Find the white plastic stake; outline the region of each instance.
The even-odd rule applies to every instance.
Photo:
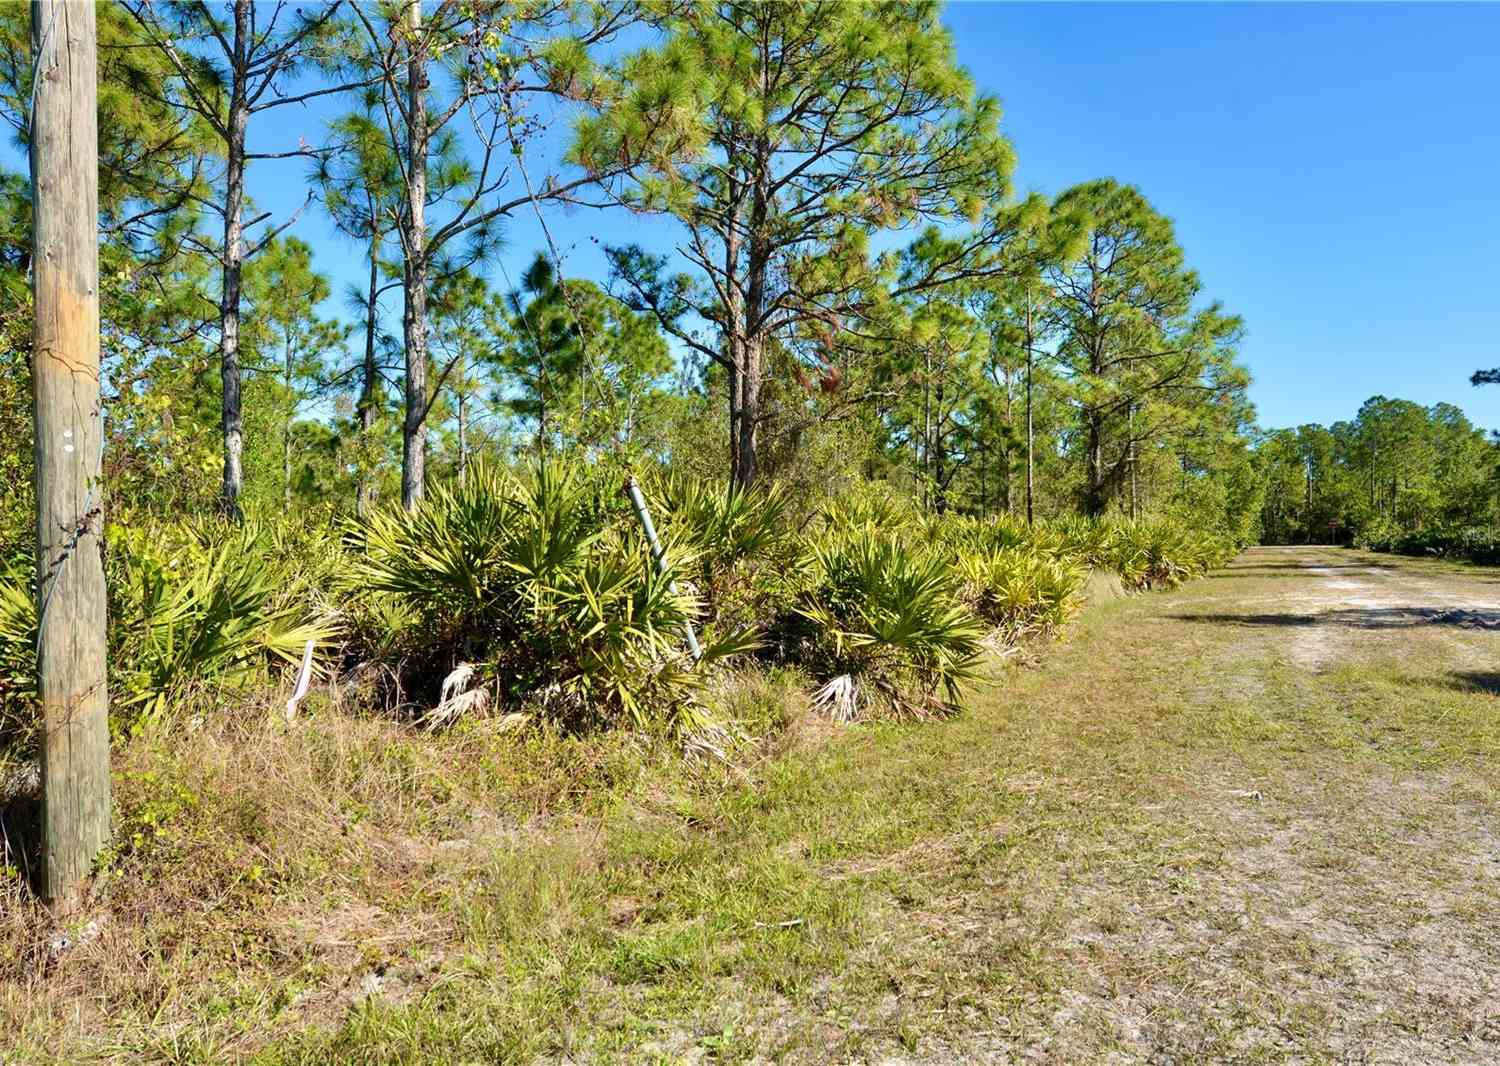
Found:
[[[286,718],[289,722],[294,718],[299,704],[307,694],[310,684],[314,648],[315,642],[310,639],[306,643],[297,681],[293,694],[286,703]]]
[[[631,501],[637,517],[641,524],[659,572],[665,574],[667,569],[664,551],[653,525],[645,500],[633,476],[629,476],[625,484],[625,490]],[[692,658],[695,663],[701,660],[702,652],[690,619],[684,619],[684,635]]]

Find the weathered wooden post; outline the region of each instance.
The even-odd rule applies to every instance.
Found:
[[[93,861],[108,839],[110,826],[109,744],[105,674],[105,587],[100,546],[102,522],[100,373],[97,220],[96,12],[93,2],[31,0],[31,26],[35,76],[30,158],[34,201],[34,327],[32,360],[37,521],[38,689],[43,720],[43,852],[40,893],[56,912],[72,910],[79,902]]]

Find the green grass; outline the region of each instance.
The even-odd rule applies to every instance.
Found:
[[[1246,576],[1092,608],[1038,666],[1005,668],[969,715],[936,724],[815,727],[785,679],[744,683],[731,696],[761,736],[724,764],[686,761],[624,739],[488,732],[481,723],[442,737],[325,715],[287,735],[249,724],[241,734],[131,747],[121,758],[127,823],[155,810],[164,838],[118,860],[109,955],[81,953],[45,977],[0,989],[0,1025],[20,1034],[8,1052],[18,1062],[92,1058],[172,1062],[361,1063],[746,1060],[827,1061],[898,1052],[934,1057],[988,1040],[998,1047],[1054,1046],[1065,1061],[1090,1061],[1131,1045],[1119,1023],[1125,995],[1139,997],[1154,1046],[1196,1060],[1334,1056],[1336,1034],[1380,1032],[1359,1021],[1372,979],[1308,929],[1282,923],[1274,896],[1247,909],[1272,869],[1304,907],[1322,905],[1376,937],[1412,918],[1366,867],[1374,856],[1407,890],[1444,870],[1439,836],[1468,830],[1429,792],[1379,811],[1384,782],[1403,782],[1492,811],[1493,760],[1500,750],[1496,696],[1449,682],[1436,664],[1399,659],[1312,673],[1287,663],[1279,632],[1246,633],[1171,617],[1209,596],[1249,598],[1285,589],[1284,579]],[[1391,990],[1389,1020],[1445,1029],[1416,1001]],[[1493,926],[1496,898],[1476,890],[1456,899],[1453,912]]]

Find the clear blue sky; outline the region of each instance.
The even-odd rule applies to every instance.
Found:
[[[962,60],[982,86],[1000,96],[1019,159],[1018,187],[1052,193],[1080,180],[1106,174],[1137,185],[1169,217],[1208,293],[1247,320],[1242,356],[1256,378],[1252,392],[1263,426],[1346,419],[1372,394],[1457,403],[1481,426],[1500,429],[1500,387],[1473,389],[1466,379],[1475,368],[1500,365],[1495,316],[1500,309],[1500,85],[1497,81],[1500,5],[1006,5],[962,1],[946,9]]]
[[[1494,320],[1500,297],[1500,123],[1496,77],[1500,5],[1001,5],[968,0],[945,10],[962,59],[982,89],[1002,98],[1005,129],[1018,149],[1017,189],[1054,193],[1076,182],[1107,175],[1135,184],[1175,222],[1190,263],[1202,273],[1206,294],[1245,318],[1249,332],[1242,348],[1262,426],[1346,419],[1372,394],[1457,403],[1485,428],[1500,428],[1500,386],[1474,390],[1466,379],[1475,368],[1500,365]],[[670,226],[616,212],[580,211],[552,219],[570,274],[598,275],[602,259],[592,241],[668,246]],[[294,230],[315,245],[318,264],[344,284],[363,278],[359,250],[337,236],[315,209]],[[272,111],[273,125],[251,133],[267,149],[319,141],[334,106]],[[251,196],[283,215],[306,195],[300,163],[260,163],[250,173]],[[534,220],[523,216],[511,223],[504,261],[514,279],[541,244]],[[398,296],[390,301],[389,322],[399,325]]]

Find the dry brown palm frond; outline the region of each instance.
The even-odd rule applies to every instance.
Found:
[[[430,710],[423,718],[423,722],[431,729],[440,729],[465,716],[481,713],[489,707],[490,695],[487,689],[480,688],[460,693],[445,700]]]
[[[423,717],[424,724],[433,729],[442,728],[465,716],[484,712],[490,704],[490,692],[484,688],[469,689],[476,675],[474,665],[467,663],[461,663],[444,678],[441,686],[439,703]]]

